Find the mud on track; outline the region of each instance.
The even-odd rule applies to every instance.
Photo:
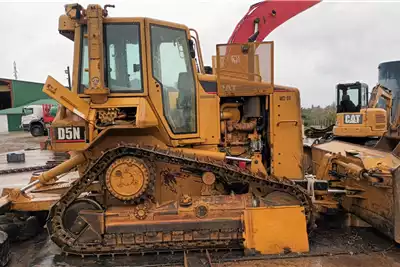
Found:
[[[245,261],[238,259],[242,256],[242,252],[210,252],[214,266],[242,266],[246,267],[257,266],[276,267],[280,266],[295,267],[335,267],[348,266],[373,267],[388,266],[400,267],[400,250],[391,242],[367,228],[361,229],[346,229],[342,228],[330,229],[321,228],[310,234],[310,253],[305,255],[292,254],[282,255],[277,260],[277,257],[253,257]],[[183,266],[183,253],[170,254],[121,257],[103,257],[99,259],[92,257],[82,258],[74,256],[65,257],[61,255],[61,250],[49,240],[45,230],[39,235],[31,240],[20,243],[13,243],[11,249],[12,258],[8,266],[24,267],[28,266],[59,267],[85,267],[104,266],[108,267],[115,266],[121,267],[146,266]],[[44,138],[34,138],[28,133],[13,133],[11,134],[0,134],[0,153],[28,149],[39,149],[39,143]],[[51,158],[52,152],[35,150],[33,151],[25,151],[27,160],[26,164],[41,165]],[[30,175],[18,175],[0,177],[0,182],[4,186],[9,183],[24,185],[29,181]],[[197,257],[200,262],[205,262],[204,254],[188,252],[190,257]],[[5,153],[0,161],[0,168],[6,167]]]

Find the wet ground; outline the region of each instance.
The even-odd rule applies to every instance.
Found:
[[[368,228],[348,229],[342,229],[320,230],[312,232],[310,236],[310,253],[301,255],[295,254],[288,254],[277,257],[263,257],[253,256],[245,261],[241,260],[242,252],[209,252],[214,266],[242,266],[247,267],[254,266],[279,267],[277,266],[294,267],[338,267],[345,266],[376,267],[380,266],[385,267],[393,266],[400,267],[400,250],[390,241]],[[98,258],[94,257],[84,259],[74,256],[62,256],[60,249],[49,240],[45,231],[34,239],[20,243],[12,243],[12,259],[8,266],[16,267],[35,266],[75,267],[114,266],[122,267],[145,266],[183,266],[183,255],[179,253],[172,255],[156,255],[107,257]],[[54,155],[50,151],[39,151],[39,143],[44,138],[34,138],[25,133],[16,133],[9,135],[0,135],[0,170],[10,167],[6,162],[6,152],[25,149],[26,163],[14,165],[12,167],[23,167],[23,165],[42,165]],[[25,185],[29,181],[30,172],[20,174],[0,175],[0,188]],[[200,254],[189,252],[189,258],[198,258],[200,262],[206,262],[204,254]],[[208,265],[195,265],[199,266],[210,266]]]
[[[310,238],[310,253],[301,255],[291,254],[269,257],[254,256],[245,261],[238,259],[242,256],[242,252],[209,252],[212,260],[212,266],[243,266],[247,267],[258,266],[276,267],[280,266],[297,267],[316,267],[325,266],[330,267],[353,266],[379,267],[400,266],[400,251],[389,241],[366,228],[346,230],[338,229],[327,232],[322,231],[312,234]],[[97,259],[96,257],[82,258],[74,256],[62,256],[59,249],[48,240],[46,233],[42,233],[41,235],[32,240],[17,244],[12,247],[12,260],[9,266],[32,266],[79,267],[83,266],[87,267],[102,266],[108,267],[115,266],[121,267],[146,266],[183,266],[183,255],[179,253],[173,255],[169,254],[134,256],[101,257]],[[194,266],[207,266],[204,254],[188,252],[190,257],[195,257],[206,264]]]
[[[46,137],[32,137],[29,133],[21,132],[16,132],[9,134],[0,134],[0,172],[9,169],[17,169],[29,167],[44,166],[48,160],[56,160],[56,158],[53,152],[40,150],[40,142],[46,139]],[[27,172],[23,172],[0,175],[0,193],[3,188],[17,187],[19,188],[28,184],[33,172],[28,170]],[[17,163],[7,163],[7,154],[13,152],[23,152],[25,155],[25,162]]]
[[[27,149],[36,149],[40,148],[40,142],[44,140],[46,138],[44,137],[34,137],[29,134],[31,133],[23,132],[14,132],[10,133],[1,133],[0,136],[0,153],[2,153]]]

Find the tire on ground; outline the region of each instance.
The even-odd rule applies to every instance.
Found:
[[[11,255],[10,245],[10,241],[6,232],[0,231],[0,267],[6,266],[9,261],[10,261]]]
[[[39,219],[35,216],[31,216],[24,218],[19,218],[15,216],[3,215],[0,218],[0,231],[7,233],[10,242],[23,241],[27,240],[36,236],[43,228],[40,224]]]
[[[43,136],[44,134],[44,129],[43,125],[42,125],[38,123],[31,125],[30,131],[31,135],[35,137]]]

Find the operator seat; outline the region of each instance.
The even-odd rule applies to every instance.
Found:
[[[343,95],[342,100],[340,105],[341,105],[343,113],[344,112],[357,112],[357,108],[354,103],[350,100],[350,96],[348,95]]]
[[[177,99],[177,109],[182,119],[182,130],[185,132],[192,132],[192,125],[195,114],[195,107],[193,104],[193,94],[195,91],[195,84],[193,74],[188,72],[181,72],[179,74],[177,86],[178,91],[179,91]]]
[[[177,107],[182,109],[191,108],[192,104],[192,95],[194,91],[194,85],[193,74],[191,73],[186,72],[183,72],[179,73],[177,88],[179,90]]]

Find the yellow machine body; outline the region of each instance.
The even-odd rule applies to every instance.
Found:
[[[387,114],[385,110],[378,108],[363,108],[360,112],[354,113],[341,113],[337,114],[336,119],[336,124],[333,129],[333,135],[340,137],[381,137],[387,130]]]
[[[106,8],[90,4],[86,9],[75,4],[66,6],[66,15],[60,16],[59,32],[74,42],[74,62],[71,91],[49,75],[43,88],[44,93],[59,102],[60,107],[50,129],[50,146],[53,151],[70,151],[71,159],[33,178],[31,185],[20,191],[6,190],[13,210],[49,209],[48,231],[53,241],[67,253],[81,255],[124,254],[194,249],[243,249],[252,253],[270,254],[309,251],[307,229],[314,223],[314,205],[305,188],[295,182],[304,179],[300,98],[298,89],[273,84],[273,42],[217,45],[214,74],[205,74],[197,32],[184,25],[147,18],[109,18]],[[71,182],[63,184],[59,177],[76,169],[80,175]]]

